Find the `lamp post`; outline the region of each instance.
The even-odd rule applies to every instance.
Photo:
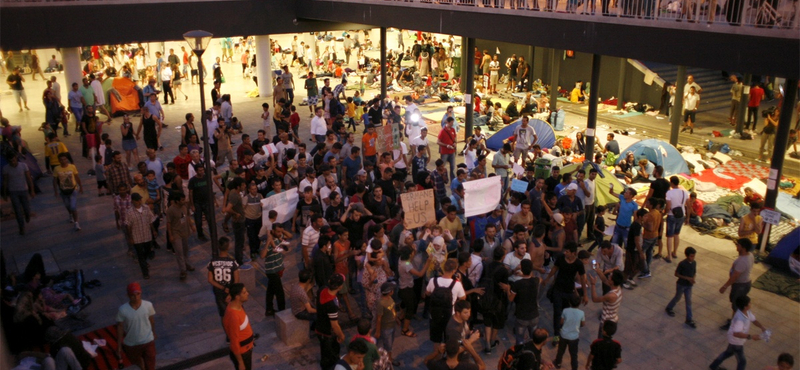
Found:
[[[211,154],[209,146],[209,134],[205,115],[206,107],[205,102],[203,74],[204,70],[202,60],[202,56],[211,41],[213,34],[200,30],[188,31],[183,36],[197,57],[198,76],[200,89],[201,116],[201,124],[203,131],[203,140],[204,166],[206,175],[209,179],[206,183],[208,193],[213,195],[212,181]],[[214,201],[208,203],[209,209],[207,215],[209,215],[208,223],[211,240],[212,253],[214,257],[219,254],[215,212],[214,211]],[[201,225],[196,226],[201,228]]]

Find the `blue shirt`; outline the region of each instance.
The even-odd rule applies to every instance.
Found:
[[[579,309],[575,308],[567,308],[562,311],[561,317],[565,320],[561,330],[561,338],[569,340],[575,340],[579,338],[580,323],[585,322],[585,316],[583,311]]]
[[[343,162],[343,166],[346,167],[346,177],[349,179],[353,179],[356,177],[358,172],[361,168],[361,157],[358,155],[354,161],[350,156],[346,156]]]
[[[456,190],[459,184],[460,186],[461,182],[458,178],[454,178],[451,183],[450,187],[451,191],[452,192]]]
[[[463,199],[458,195],[454,193],[450,196],[451,202],[452,205],[456,207],[457,212],[463,210],[463,206],[460,204],[463,203]],[[466,224],[466,219],[463,213],[456,214],[460,220],[462,224]]]
[[[627,203],[623,195],[619,193],[620,204],[617,221],[616,220],[617,224],[621,226],[626,228],[631,226],[634,213],[638,210],[638,204],[633,200]]]
[[[155,116],[156,117],[161,117],[160,113],[162,108],[160,104],[157,99],[155,103],[151,102],[153,101],[148,101],[145,103],[145,107],[147,108],[151,115]]]

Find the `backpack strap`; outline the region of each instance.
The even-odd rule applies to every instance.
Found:
[[[450,290],[452,290],[455,285],[457,281],[455,278],[453,278],[451,283],[448,288]]]
[[[438,281],[438,277],[437,277],[433,279],[434,287],[434,289],[439,288]]]

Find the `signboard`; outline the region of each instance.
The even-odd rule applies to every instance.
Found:
[[[513,162],[512,168],[513,172],[516,176],[520,176],[524,174],[525,171],[523,167],[517,163],[515,162]]]
[[[512,181],[511,186],[511,190],[517,192],[523,193],[527,192],[528,182],[524,181],[514,178]]]
[[[404,213],[404,226],[408,229],[419,227],[436,220],[434,200],[434,192],[432,188],[427,190],[404,193],[400,195]]]
[[[465,217],[484,214],[494,210],[500,201],[502,190],[502,183],[500,176],[495,176],[482,179],[463,182],[465,193],[464,205],[465,211]]]
[[[278,214],[276,222],[281,223],[291,220],[296,210],[299,197],[298,192],[291,189],[261,200],[262,210],[262,220],[265,222],[269,220],[268,214],[270,210],[275,210]]]
[[[779,224],[781,216],[779,212],[772,210],[767,209],[763,209],[760,214],[764,222],[775,226]]]
[[[384,152],[400,149],[400,143],[402,139],[398,124],[392,124],[390,125],[385,125],[376,127],[377,138],[376,147],[379,155]]]
[[[275,145],[276,144],[270,143],[269,144],[263,145],[262,148],[266,154],[271,156],[278,153],[278,150]]]

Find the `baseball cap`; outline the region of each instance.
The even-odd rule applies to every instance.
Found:
[[[127,287],[127,293],[129,294],[138,293],[136,292],[141,293],[142,291],[140,284],[137,282],[131,282]]]
[[[287,161],[287,168],[291,170],[292,169],[296,167],[296,161],[293,159]]]
[[[367,175],[367,172],[364,170],[362,169],[357,172],[357,174],[358,176]]]
[[[563,226],[564,222],[564,216],[559,213],[554,213],[553,216],[553,220],[558,224]]]
[[[567,190],[578,190],[578,185],[574,183],[571,183],[571,184],[567,186]]]
[[[381,285],[381,293],[385,295],[385,294],[389,294],[394,292],[395,288],[395,284],[391,282],[386,282]]]

